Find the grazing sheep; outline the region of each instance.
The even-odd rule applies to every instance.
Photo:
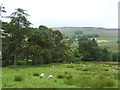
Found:
[[[112,71],[115,71],[115,69],[112,69]]]
[[[52,65],[53,68],[56,66]]]
[[[52,75],[48,75],[50,76],[46,79],[49,79],[53,77]]]
[[[85,65],[82,66],[85,67]]]
[[[42,73],[40,77],[40,78],[44,78],[44,73]]]
[[[72,64],[72,63],[71,62],[71,64]]]

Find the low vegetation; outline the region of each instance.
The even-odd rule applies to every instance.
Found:
[[[87,63],[81,62],[80,64],[71,64],[73,65],[74,65],[74,68],[68,68],[67,69],[66,64],[53,64],[55,65],[54,69],[51,65],[51,64],[44,65],[30,66],[26,68],[25,67],[27,66],[20,66],[15,68],[3,67],[3,74],[2,72],[3,80],[3,88],[117,88],[118,86],[118,69],[115,69],[115,71],[111,70],[114,68],[118,68],[117,65],[115,65],[113,64],[117,62],[113,62],[106,64],[105,63],[106,67],[104,67],[104,64],[99,62],[98,63],[94,62],[85,62]],[[39,74],[44,73],[45,77],[40,79]],[[48,80],[47,78],[49,75],[53,75],[53,78],[52,78]],[[18,71],[14,70],[17,68],[20,70]],[[84,65],[85,65],[85,67],[81,67]],[[68,65],[72,65],[70,64],[68,64]],[[111,65],[111,67],[108,66]],[[113,65],[110,64],[112,63]],[[91,67],[88,66],[90,65]]]
[[[22,81],[23,79],[24,78],[20,75],[16,75],[14,80],[17,81]]]

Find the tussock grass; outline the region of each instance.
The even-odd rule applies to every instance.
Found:
[[[65,67],[70,68],[74,68],[74,66],[72,65],[68,65]]]
[[[45,65],[32,66],[28,66],[26,69],[26,66],[20,66],[13,69],[12,69],[8,67],[3,67],[2,74],[3,75],[2,82],[3,88],[117,88],[118,86],[118,70],[112,71],[112,68],[116,66],[112,65],[111,67],[104,67],[103,64],[99,63],[89,62],[82,63],[82,62],[79,64],[72,64],[75,67],[73,68],[65,68],[65,65],[63,64],[55,64],[55,68],[54,69],[48,66],[50,66],[49,64]],[[41,79],[39,77],[40,73],[44,73],[45,75],[45,77]],[[47,78],[49,75],[53,75],[53,78],[47,80]],[[108,71],[102,70],[100,69],[104,68],[108,69]],[[87,68],[88,70],[89,71],[85,71],[82,69]],[[15,78],[20,79],[16,81],[15,82]],[[76,68],[80,69],[82,70],[76,70]],[[21,77],[14,77],[18,75]],[[88,67],[88,65],[91,65],[91,67]],[[16,71],[18,67],[18,69],[20,70]],[[85,66],[84,68],[83,66],[84,64]],[[70,65],[72,65],[71,64],[67,64]],[[37,75],[35,74],[36,72],[37,74]],[[25,79],[24,77],[25,75]],[[81,66],[82,65],[82,68]],[[20,75],[21,74],[23,75]],[[36,75],[33,75],[34,74]]]
[[[39,73],[35,72],[34,71],[33,76],[39,76]]]
[[[23,79],[24,78],[20,75],[16,75],[14,80],[17,81],[22,81]]]
[[[114,79],[110,78],[105,78],[103,79],[95,79],[93,83],[92,81],[91,87],[96,88],[111,87],[113,87],[115,83]]]
[[[58,75],[57,73],[57,78],[60,79],[65,78],[65,74],[63,74],[59,73]]]

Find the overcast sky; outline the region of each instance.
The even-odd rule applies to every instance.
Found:
[[[31,27],[37,27],[40,25],[44,25],[48,27],[98,27],[113,28],[117,28],[118,26],[118,1],[120,0],[0,0],[0,3],[2,3],[4,7],[5,6],[7,13],[4,15],[9,15],[13,12],[14,12],[16,8],[21,8],[25,10],[29,10],[26,12],[31,16],[27,18],[30,20],[29,21],[34,25]]]

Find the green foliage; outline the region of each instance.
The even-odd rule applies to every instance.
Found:
[[[118,61],[118,53],[114,52],[113,51],[112,56],[113,61]]]
[[[29,62],[29,60],[32,60],[32,65],[41,64],[55,63],[59,63],[68,62],[68,60],[66,59],[70,58],[68,53],[69,49],[70,49],[68,44],[63,40],[63,36],[61,32],[57,30],[53,31],[53,30],[45,26],[41,25],[40,24],[39,28],[31,28],[30,25],[31,23],[27,20],[27,16],[29,16],[26,12],[25,14],[25,10],[18,8],[15,12],[11,14],[9,18],[12,20],[8,23],[3,22],[3,29],[5,30],[3,34],[3,44],[2,42],[3,48],[3,66],[12,65],[14,64],[16,67],[19,63],[19,66],[23,60],[26,59],[26,64],[27,66]],[[25,63],[25,62],[23,63],[24,65]]]
[[[79,48],[78,47],[79,51],[83,56],[82,60],[85,61],[111,61],[112,60],[110,52],[105,48],[101,49],[98,45],[94,38],[92,39],[94,40],[90,40],[84,37],[79,39],[79,44],[78,42]]]
[[[23,79],[24,78],[20,75],[16,75],[14,79],[16,81],[22,81]]]
[[[33,76],[39,76],[39,73],[35,72],[34,71]]]

